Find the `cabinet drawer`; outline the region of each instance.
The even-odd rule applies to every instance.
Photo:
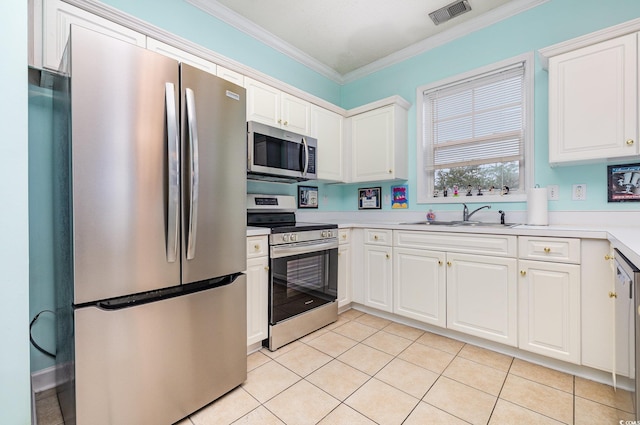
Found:
[[[249,259],[268,255],[268,236],[259,236],[247,237],[247,258]]]
[[[466,253],[506,257],[517,257],[517,237],[510,235],[494,235],[466,233],[452,233],[409,231],[395,231],[394,246],[411,248],[426,249],[441,251]]]
[[[580,239],[565,238],[537,237],[519,236],[519,258],[526,259],[547,261],[556,262],[563,262],[579,264],[581,255],[580,250]]]
[[[339,241],[339,244],[343,244],[350,243],[351,236],[350,233],[350,229],[339,229],[338,237]]]
[[[392,230],[382,229],[364,229],[364,240],[365,244],[370,244],[390,246],[392,245]]]

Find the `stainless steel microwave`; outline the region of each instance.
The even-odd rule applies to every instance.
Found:
[[[292,182],[316,179],[317,139],[294,133],[250,120],[247,124],[248,136],[247,152],[248,156],[247,175],[249,179],[283,182]]]

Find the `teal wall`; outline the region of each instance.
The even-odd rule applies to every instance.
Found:
[[[40,312],[46,310],[55,311],[54,307],[55,303],[53,279],[54,274],[53,249],[53,204],[52,191],[53,187],[52,176],[52,90],[28,85],[29,101],[29,119],[28,123],[29,139],[29,226],[29,279],[30,293],[29,314],[32,319]],[[55,352],[55,315],[45,311],[34,324],[32,335],[37,344],[49,352]],[[31,370],[36,371],[52,366],[54,361],[31,346]]]
[[[0,193],[2,197],[0,213],[0,285],[2,292],[0,299],[0,340],[3,348],[0,352],[0,424],[25,425],[31,423],[30,400],[28,323],[29,303],[28,181],[27,82],[27,2],[23,0],[3,0],[0,4],[0,51],[2,55],[2,78],[0,82],[2,97],[0,104],[0,125],[2,132],[0,143]]]
[[[431,208],[439,210],[460,209],[458,204],[416,205],[416,167],[415,158],[417,134],[416,123],[416,91],[417,87],[531,51],[535,52],[541,48],[620,23],[640,17],[640,3],[636,0],[618,0],[614,2],[573,0],[551,0],[542,5],[458,39],[420,55],[362,78],[343,87],[342,96],[342,106],[347,109],[396,94],[408,100],[412,105],[408,115],[409,153],[409,181],[410,209],[425,211]],[[536,58],[535,81],[535,183],[545,186],[551,184],[560,185],[560,200],[548,203],[551,211],[617,210],[638,210],[637,205],[626,203],[607,203],[606,166],[604,162],[591,165],[550,167],[548,163],[548,76]],[[572,184],[587,183],[587,201],[572,201],[570,196]],[[351,199],[356,193],[355,189],[348,192],[341,209],[352,209],[355,201]],[[523,202],[500,205],[505,210],[524,210],[527,205]],[[389,194],[388,185],[382,185],[385,193]]]

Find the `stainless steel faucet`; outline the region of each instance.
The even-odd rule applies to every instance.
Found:
[[[491,205],[485,205],[476,209],[470,213],[467,206],[464,202],[463,204],[464,208],[463,209],[463,221],[468,221],[472,215],[476,213],[478,211],[485,208],[490,209],[491,209]]]

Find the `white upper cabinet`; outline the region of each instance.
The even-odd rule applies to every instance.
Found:
[[[208,61],[190,53],[188,53],[170,45],[148,37],[147,42],[147,49],[154,51],[168,57],[178,60],[178,61],[195,67],[205,71],[214,75],[216,75],[216,64],[212,62]]]
[[[612,159],[618,159],[638,155],[638,71],[637,67],[638,49],[637,34],[634,33],[573,50],[568,52],[549,57],[549,162],[553,164],[591,162]]]
[[[259,122],[289,131],[304,135],[310,135],[310,116],[311,104],[308,102],[288,94],[261,82],[245,77],[245,87],[247,91],[247,120]]]
[[[73,6],[58,0],[44,0],[43,3],[42,66],[47,69],[58,70],[69,36],[71,24],[75,24],[142,47],[146,47],[146,36],[142,34]]]
[[[310,129],[311,104],[308,102],[296,97],[283,92],[281,93],[281,125],[283,129],[304,135],[309,135]]]
[[[311,136],[318,140],[318,158],[317,171],[318,179],[323,180],[335,181],[339,182],[344,181],[344,157],[343,124],[344,118],[339,114],[317,106],[312,104],[311,109]]]
[[[219,65],[217,67],[217,76],[221,78],[231,82],[242,87],[245,85],[244,76],[238,72],[229,69]]]
[[[356,182],[381,181],[387,180],[408,179],[407,136],[407,110],[397,104],[393,104],[353,115],[350,119],[351,165],[351,181]]]

